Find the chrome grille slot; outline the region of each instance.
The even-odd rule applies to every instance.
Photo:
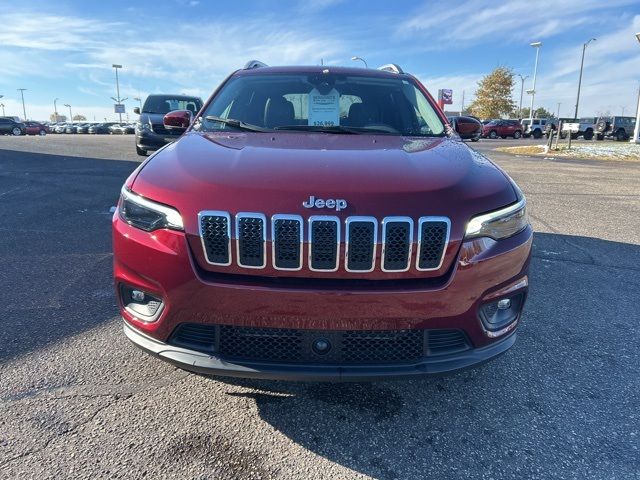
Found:
[[[302,266],[303,223],[302,217],[293,215],[274,215],[271,220],[272,230],[272,246],[273,268],[281,270],[300,270]]]
[[[375,264],[375,256],[377,240],[377,220],[372,217],[349,217],[346,221],[346,236],[345,240],[346,250],[346,261],[345,270],[355,272],[368,272],[373,271]]]
[[[450,220],[445,217],[423,217],[419,219],[418,236],[418,250],[416,264],[416,268],[423,271],[436,270],[440,268],[444,259],[445,251],[449,240],[450,228]]]
[[[409,270],[413,238],[413,220],[408,217],[386,217],[383,221],[383,237],[382,270],[386,272],[401,271]]]
[[[338,217],[318,216],[313,216],[309,218],[309,268],[314,271],[336,271],[338,268],[339,250],[340,234],[340,223]]]
[[[238,265],[247,268],[264,268],[266,265],[266,219],[263,214],[255,213],[238,213],[236,216],[236,233],[237,247]]]
[[[199,213],[199,223],[200,235],[207,262],[211,264],[227,266],[231,264],[230,246],[230,216],[228,212],[216,211],[204,211]]]

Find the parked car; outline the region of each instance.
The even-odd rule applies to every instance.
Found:
[[[196,118],[186,109],[165,114],[164,126],[182,133],[171,147],[160,150],[125,181],[113,220],[113,272],[125,335],[142,349],[181,368],[205,374],[303,380],[372,380],[443,373],[478,365],[508,350],[514,343],[528,289],[532,231],[526,211],[526,199],[513,180],[489,160],[473,151],[448,129],[446,119],[425,86],[394,64],[380,70],[326,66],[272,68],[251,61],[246,68],[234,72],[219,86]]]
[[[533,125],[530,125],[531,121],[530,119],[524,119],[521,123],[523,128],[522,132],[523,136],[528,137],[532,136],[536,139],[541,138],[544,134],[546,126],[547,120],[546,118],[543,119],[537,118],[533,120]]]
[[[614,117],[602,117],[597,120],[596,125],[597,139],[602,140],[607,137],[612,137],[619,141],[625,141],[632,137],[634,133],[635,125],[636,121],[635,117],[612,116]]]
[[[497,119],[499,120],[493,120],[482,126],[482,136],[486,138],[490,138],[494,139],[499,137],[504,139],[508,137],[512,137],[515,139],[521,138],[523,134],[523,125],[517,120]]]
[[[482,133],[483,126],[481,122],[474,118],[466,116],[453,116],[448,118],[449,122],[459,135],[461,139],[468,139],[474,142],[478,141]]]
[[[198,97],[179,95],[149,95],[145,101],[142,109],[135,107],[133,112],[140,115],[135,132],[136,151],[138,155],[144,156],[149,151],[156,150],[168,143],[177,139],[180,135],[174,130],[165,128],[163,124],[163,116],[167,113],[174,110],[189,110],[193,116],[202,108],[203,101]]]
[[[577,132],[572,133],[572,138],[576,139],[581,136],[586,140],[591,140],[594,136],[594,129],[597,118],[591,117],[585,117],[577,119],[565,117],[558,119],[554,118],[548,119],[545,128],[545,136],[549,136],[551,130],[556,131],[560,121],[563,125],[569,123],[579,123],[579,128]],[[563,131],[559,134],[562,139],[566,138],[567,134],[567,131]]]
[[[60,134],[65,133],[65,131],[67,127],[67,125],[71,125],[70,124],[64,123],[58,123],[55,128],[55,133]]]
[[[26,129],[26,134],[31,135],[36,135],[45,136],[49,131],[49,127],[41,123],[32,121],[27,121],[23,123],[25,123]]]
[[[107,134],[111,133],[109,129],[111,129],[109,128],[117,123],[115,122],[105,122],[90,126],[88,129],[88,133],[91,134]]]
[[[135,132],[135,124],[125,124],[123,128],[123,133],[126,134],[134,134]]]
[[[124,126],[123,124],[115,123],[109,127],[109,130],[110,134],[122,134],[124,133],[124,129],[123,131]]]
[[[7,117],[0,117],[0,135],[12,135],[17,136],[22,135],[26,135],[26,125],[11,118]]]
[[[75,134],[77,130],[77,129],[80,124],[76,123],[68,123],[65,128],[64,133],[69,134]]]
[[[93,123],[89,122],[91,123],[86,123],[78,125],[76,129],[76,133],[79,134],[87,134],[90,127],[94,125],[96,123]]]

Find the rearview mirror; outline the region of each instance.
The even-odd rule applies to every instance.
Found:
[[[140,107],[134,107],[133,110],[134,113],[139,115],[140,113]]]
[[[185,131],[190,125],[192,121],[192,112],[188,110],[177,110],[167,113],[163,118],[163,123],[166,128],[171,130],[178,131]]]

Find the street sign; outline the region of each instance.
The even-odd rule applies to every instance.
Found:
[[[120,114],[125,113],[125,105],[123,104],[114,104],[114,113],[116,113]]]
[[[453,102],[453,97],[452,99],[453,91],[450,89],[439,89],[438,92],[438,100],[443,104],[452,104]]]

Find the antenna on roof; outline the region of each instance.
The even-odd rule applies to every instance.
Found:
[[[251,60],[245,64],[244,69],[252,69],[265,67],[269,66],[260,61],[256,60]]]
[[[391,63],[390,64],[386,64],[382,66],[378,67],[378,70],[391,72],[392,73],[400,74],[404,73],[402,69],[399,65]]]

